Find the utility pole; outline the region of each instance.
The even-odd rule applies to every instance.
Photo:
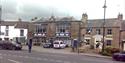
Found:
[[[104,8],[104,15],[103,28],[103,38],[102,42],[103,42],[102,48],[102,52],[104,52],[105,44],[105,21],[106,9],[107,8],[106,4],[106,0],[105,0],[103,8]]]

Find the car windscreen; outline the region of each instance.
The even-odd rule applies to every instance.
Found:
[[[54,44],[59,44],[59,42],[54,42]]]

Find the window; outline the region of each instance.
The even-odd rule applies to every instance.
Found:
[[[107,46],[111,46],[111,42],[113,42],[111,40],[107,40]]]
[[[24,36],[24,30],[20,30],[20,36]]]
[[[5,36],[8,36],[9,30],[5,30],[6,33]]]
[[[100,29],[96,29],[96,34],[101,34],[101,30]]]
[[[112,34],[112,29],[107,29],[107,34]]]
[[[92,28],[87,28],[86,30],[86,34],[91,34],[92,30]]]

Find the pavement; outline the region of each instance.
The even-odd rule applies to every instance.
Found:
[[[34,51],[40,52],[44,52],[45,54],[45,52],[50,53],[54,53],[63,54],[67,54],[80,55],[88,56],[93,57],[101,58],[112,59],[112,57],[107,56],[103,56],[99,54],[93,53],[81,53],[75,52],[71,52],[71,48],[59,49],[48,48],[44,48],[41,46],[33,46],[32,49]],[[27,46],[23,46],[24,51],[25,50],[28,50],[28,47]]]

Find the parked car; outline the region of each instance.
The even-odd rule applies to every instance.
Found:
[[[21,43],[19,43],[8,41],[0,41],[0,49],[4,49],[15,50],[21,50],[22,48],[22,47]]]
[[[52,48],[53,46],[54,45],[49,42],[45,42],[47,43],[43,43],[43,48]]]
[[[66,45],[63,41],[59,40],[55,40],[53,44],[53,47],[56,48],[65,48],[66,46]]]
[[[122,53],[114,53],[112,57],[114,60],[119,61],[125,61],[125,52],[120,52]]]

